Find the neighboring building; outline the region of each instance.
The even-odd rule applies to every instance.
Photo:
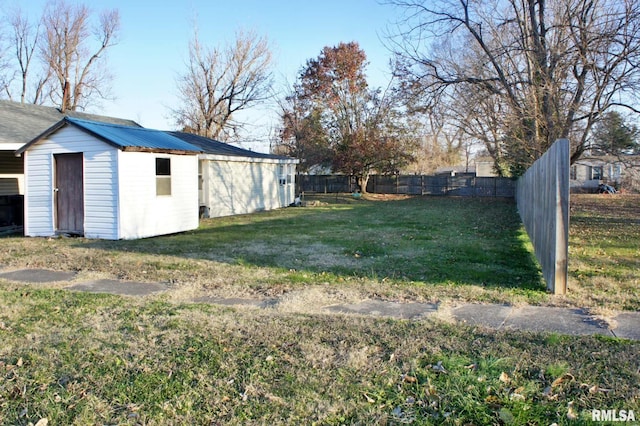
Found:
[[[216,217],[249,213],[286,207],[295,201],[295,184],[296,166],[300,161],[289,157],[254,152],[193,134],[178,132],[171,132],[172,135],[200,148],[202,152],[199,156],[198,168],[199,180],[199,197],[200,213],[202,217]]]
[[[88,238],[113,239],[135,239],[192,230],[198,227],[198,155],[202,150],[166,132],[139,127],[109,124],[66,117],[17,151],[24,156],[25,174],[25,236],[54,236],[58,234],[82,235]]]
[[[497,177],[498,175],[495,170],[494,161],[491,157],[479,157],[472,161],[472,164],[466,165],[461,165],[442,167],[438,168],[435,172],[436,175],[462,176],[489,177]]]
[[[94,121],[139,127],[134,121],[83,113],[75,111],[67,111],[63,114],[58,108],[0,100],[0,196],[8,196],[24,194],[24,171],[23,158],[15,156],[15,152],[43,132],[67,116]]]
[[[55,108],[0,100],[0,227],[21,225],[24,204],[25,234],[31,236],[48,236],[64,233],[83,235],[89,238],[122,239],[140,238],[198,228],[198,211],[202,217],[215,217],[273,209],[290,205],[295,199],[295,176],[297,160],[287,157],[253,152],[192,134],[144,129],[133,121],[69,111],[63,114]],[[54,180],[64,169],[66,163],[82,178],[83,185],[74,190],[83,199],[66,201],[54,189],[59,187]],[[76,212],[67,217],[67,207],[60,208],[59,202],[76,202]],[[171,181],[171,194],[157,194],[158,185]],[[170,179],[161,173],[170,173]]]
[[[596,192],[599,184],[604,183],[612,186],[617,189],[624,189],[634,191],[638,191],[638,172],[640,169],[640,156],[636,155],[626,155],[621,157],[602,155],[604,156],[587,156],[575,162],[570,168],[570,182],[571,190],[575,192]]]
[[[435,175],[457,176],[475,176],[476,172],[476,166],[455,165],[457,166],[446,166],[437,168],[434,173]]]
[[[479,157],[475,160],[476,170],[476,177],[497,177],[498,175],[495,169],[495,161],[490,157]]]

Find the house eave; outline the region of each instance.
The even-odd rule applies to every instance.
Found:
[[[122,151],[127,152],[134,152],[157,153],[166,154],[183,155],[197,155],[200,153],[196,151],[177,150],[171,149],[151,148],[131,146],[126,146],[124,147],[119,147]]]
[[[14,152],[18,150],[24,146],[24,144],[22,143],[0,143],[0,151],[12,151]]]
[[[279,164],[299,164],[299,160],[292,158],[261,158],[238,156],[230,156],[215,154],[209,154],[203,153],[199,155],[199,159],[203,160],[216,161],[241,162],[256,163]]]

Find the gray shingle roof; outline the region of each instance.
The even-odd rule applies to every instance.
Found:
[[[84,113],[76,111],[68,111],[65,113],[60,112],[57,108],[30,104],[25,104],[4,100],[0,100],[0,151],[3,144],[26,144],[39,135],[61,120],[66,116],[88,120],[122,125],[136,127],[141,127],[135,121]]]

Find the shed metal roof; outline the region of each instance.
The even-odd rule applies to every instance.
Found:
[[[286,160],[291,161],[295,160],[290,157],[282,156],[251,151],[222,142],[194,134],[174,131],[169,133],[182,140],[200,148],[202,152],[206,154],[226,156],[251,158],[256,159]]]
[[[17,151],[16,154],[21,154],[34,144],[65,126],[70,124],[80,128],[109,144],[124,151],[163,152],[167,153],[194,154],[202,152],[201,148],[184,141],[164,131],[107,123],[86,120],[68,117],[60,121]]]

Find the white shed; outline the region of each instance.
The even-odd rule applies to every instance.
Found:
[[[113,239],[135,239],[192,230],[198,228],[198,154],[201,149],[162,131],[129,126],[103,123],[66,117],[16,152],[24,156],[25,180],[25,236],[54,236],[58,234],[82,235],[88,238]]]
[[[286,207],[295,201],[295,185],[296,165],[300,161],[290,157],[254,152],[200,136],[181,132],[171,132],[172,135],[201,149],[198,166],[199,180],[199,194],[200,212],[203,217],[217,217],[249,213]]]

